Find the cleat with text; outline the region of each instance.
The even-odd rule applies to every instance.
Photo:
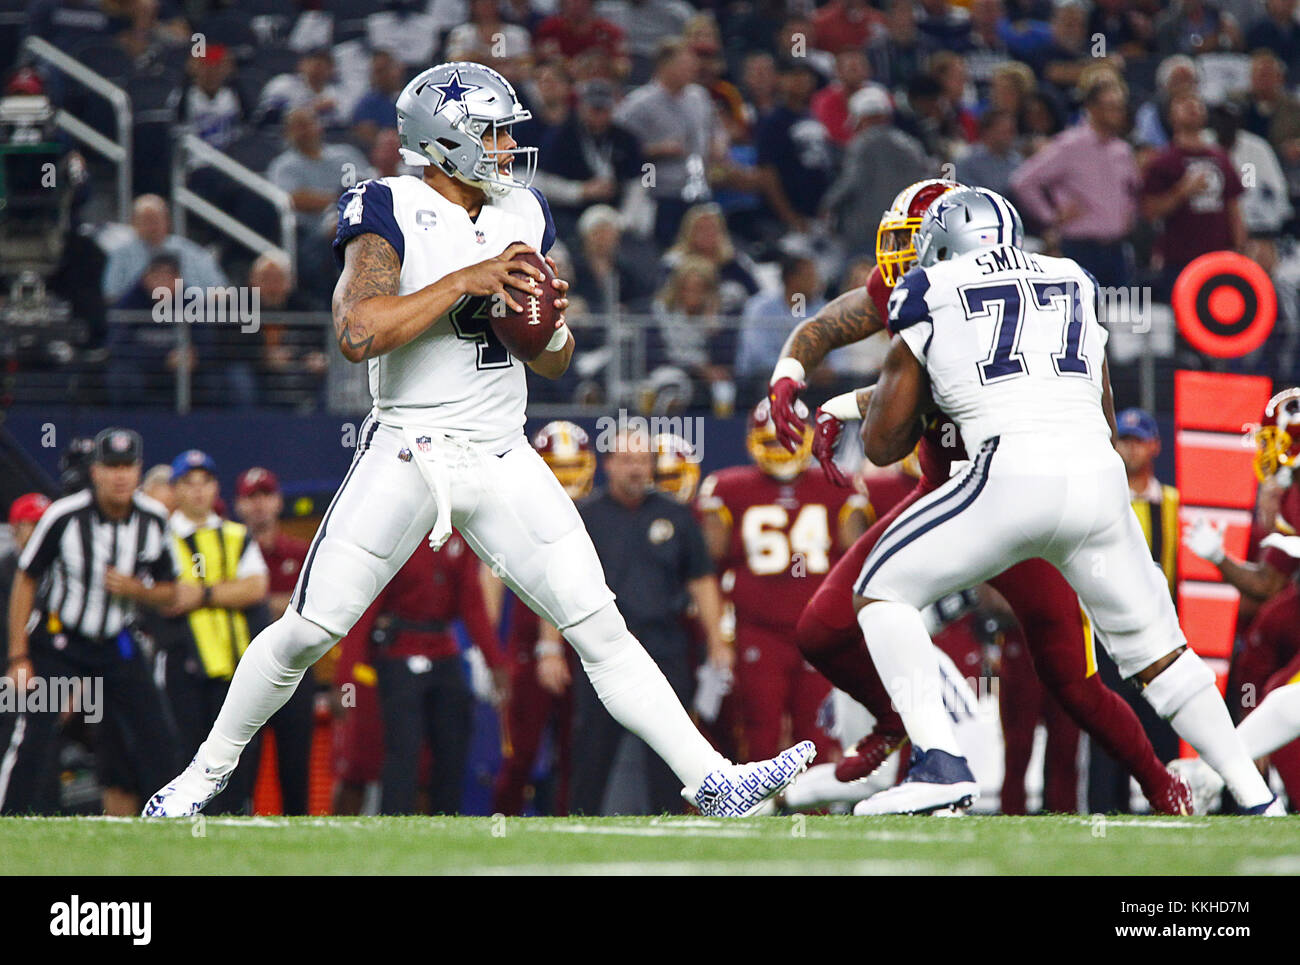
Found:
[[[802,773],[816,756],[816,749],[812,741],[803,741],[769,760],[728,766],[709,773],[695,789],[683,789],[682,797],[698,808],[702,815],[712,817],[747,817],[766,812],[765,805]]]
[[[143,811],[142,816],[149,818],[188,817],[197,814],[226,787],[232,772],[218,773],[200,763],[202,752],[201,746],[195,757],[181,774],[152,796]]]

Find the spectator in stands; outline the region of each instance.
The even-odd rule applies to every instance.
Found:
[[[186,58],[186,80],[176,94],[174,101],[177,121],[190,126],[195,134],[214,147],[225,150],[235,138],[249,114],[243,91],[233,77],[235,66],[234,59],[226,47],[218,43],[207,46],[204,56]]]
[[[1014,172],[1010,180],[1014,196],[1045,237],[1050,248],[1057,249],[1092,272],[1103,286],[1126,286],[1132,283],[1132,253],[1128,240],[1136,221],[1140,176],[1132,148],[1122,137],[1126,124],[1126,91],[1115,81],[1099,81],[1085,94],[1084,121],[1054,138]]]
[[[719,290],[719,311],[726,316],[739,316],[747,301],[760,290],[756,277],[756,268],[748,256],[737,252],[732,242],[721,208],[715,202],[693,206],[685,215],[675,243],[664,255],[663,262],[666,276],[686,257],[702,257],[713,264],[717,272]]]
[[[1241,49],[1241,34],[1235,19],[1229,14],[1220,10],[1217,5],[1201,0],[1172,0],[1155,22],[1157,52],[1163,56],[1179,53],[1188,55],[1237,50]]]
[[[1138,109],[1135,116],[1133,138],[1135,146],[1140,149],[1163,149],[1169,142],[1168,109],[1173,99],[1183,93],[1196,92],[1200,86],[1195,61],[1184,55],[1173,55],[1163,60],[1157,71],[1157,92],[1155,98],[1144,103]]]
[[[781,262],[781,277],[782,289],[778,292],[760,292],[752,296],[744,307],[734,371],[738,380],[756,380],[757,391],[749,394],[761,394],[762,384],[781,355],[782,348],[792,329],[804,320],[813,316],[823,306],[822,284],[813,258],[802,255],[786,255]]]
[[[1277,152],[1285,167],[1290,171],[1300,170],[1300,101],[1285,87],[1286,69],[1282,61],[1270,51],[1262,50],[1254,53],[1251,58],[1249,89],[1240,96],[1243,129],[1267,139]]]
[[[1138,59],[1148,55],[1154,47],[1154,28],[1151,19],[1130,0],[1096,0],[1089,15],[1087,31],[1090,38],[1101,37],[1104,43],[1103,53],[1107,56],[1118,55],[1125,58]]]
[[[658,45],[666,39],[682,35],[696,11],[692,5],[681,0],[599,0],[596,9],[598,15],[621,30],[632,71],[630,81],[637,83],[644,82],[651,74]]]
[[[648,333],[647,357],[651,383],[675,383],[674,400],[679,405],[698,404],[710,395],[713,385],[729,382],[731,364],[735,357],[733,333],[720,320],[717,270],[712,262],[698,256],[688,256],[680,260],[657,295],[654,306],[658,325]]]
[[[864,0],[832,0],[817,10],[813,17],[814,28],[813,43],[817,48],[836,55],[849,50],[861,52],[877,30],[882,29],[884,22],[884,16]]]
[[[1270,51],[1293,72],[1300,66],[1300,25],[1296,19],[1296,0],[1264,0],[1264,14],[1247,28],[1245,49],[1252,52],[1264,49]]]
[[[609,81],[589,80],[578,87],[578,108],[557,127],[550,130],[539,145],[539,168],[535,181],[537,187],[546,194],[560,237],[573,237],[581,213],[594,203],[620,205],[626,188],[643,175],[641,149],[637,137],[613,120],[617,91]]]
[[[947,135],[949,118],[942,87],[931,75],[922,73],[915,76],[907,88],[905,102],[900,105],[895,117],[896,126],[916,140],[928,156],[936,158],[946,158],[951,142]]]
[[[141,317],[131,321],[115,321],[110,324],[106,345],[109,351],[106,372],[106,383],[109,404],[117,406],[165,404],[175,399],[174,374],[183,369],[193,371],[197,357],[194,346],[182,350],[174,313],[180,315],[172,297],[174,287],[182,277],[176,255],[164,252],[152,258],[137,283],[112,306],[121,311],[150,312],[152,320]]]
[[[995,71],[1012,59],[1006,39],[1008,26],[1002,0],[972,0],[970,7],[970,29],[963,54],[969,70],[969,77],[975,88],[977,98],[982,101],[987,95]]]
[[[126,27],[116,35],[116,44],[122,49],[134,70],[144,70],[151,66],[169,50],[190,42],[190,37],[183,18],[174,17],[163,24],[159,22],[159,0],[130,0],[123,7],[129,20]]]
[[[1276,239],[1293,212],[1288,193],[1288,184],[1276,154],[1266,139],[1241,129],[1240,111],[1235,104],[1228,102],[1217,106],[1209,113],[1210,127],[1218,144],[1228,155],[1235,170],[1253,174],[1249,179],[1243,178],[1243,192],[1240,199],[1241,214],[1248,237],[1245,253],[1268,272],[1272,272],[1277,263]]]
[[[871,77],[870,63],[864,50],[860,48],[849,48],[836,53],[836,80],[815,93],[812,98],[810,104],[812,114],[826,129],[832,141],[839,147],[847,146],[853,135],[855,127],[849,114],[849,100]]]
[[[693,17],[688,23],[683,34],[683,40],[696,55],[698,70],[695,81],[709,93],[720,121],[725,125],[728,139],[746,125],[744,98],[739,88],[726,77],[727,65],[723,53],[721,35],[716,21],[711,14],[704,13]]]
[[[888,92],[879,84],[866,85],[854,95],[849,107],[858,129],[846,152],[838,177],[826,193],[824,205],[837,237],[850,257],[874,252],[876,229],[881,213],[887,209],[899,190],[935,171],[937,166],[913,137],[891,124],[892,108]]]
[[[322,214],[335,206],[342,191],[367,177],[368,169],[364,156],[351,145],[325,143],[323,130],[318,115],[308,107],[291,109],[283,126],[287,149],[274,159],[267,170],[267,179],[290,194],[293,208],[297,213],[299,233],[315,232]]]
[[[766,51],[754,51],[745,55],[741,71],[741,88],[747,107],[748,120],[751,127],[777,106],[779,97],[779,81],[775,60],[772,54]]]
[[[309,412],[319,403],[328,367],[328,359],[324,351],[326,335],[320,325],[306,320],[297,325],[268,319],[260,328],[262,343],[258,368],[262,400],[267,405],[292,407]],[[254,262],[249,271],[248,284],[259,292],[260,308],[264,314],[311,311],[322,307],[294,287],[287,257],[265,252]]]
[[[469,22],[454,28],[448,36],[443,59],[450,61],[474,61],[496,69],[516,84],[523,79],[531,62],[532,39],[526,27],[503,21],[498,0],[469,0]]]
[[[578,220],[577,229],[580,245],[575,255],[574,291],[582,293],[587,300],[591,313],[601,315],[624,309],[634,312],[647,311],[657,282],[653,274],[645,270],[646,253],[638,251],[633,239],[622,235],[622,223],[618,212],[608,205],[598,204],[588,208]]]
[[[353,139],[362,147],[367,150],[372,146],[377,135],[383,129],[396,129],[397,121],[395,103],[406,82],[406,68],[399,58],[389,51],[380,49],[373,52],[371,57],[369,90],[358,99],[351,116],[351,128]]]
[[[660,247],[667,247],[675,236],[682,217],[689,206],[710,196],[706,165],[723,154],[722,134],[709,93],[693,81],[699,71],[695,53],[679,40],[668,40],[658,50],[654,79],[631,92],[616,109],[614,119],[641,139],[643,156],[654,165],[651,195],[656,205],[654,236]]]
[[[366,38],[371,49],[385,49],[391,51],[411,70],[422,70],[436,63],[437,46],[440,36],[463,19],[465,7],[461,4],[446,4],[431,0],[427,4],[413,0],[388,0],[374,7],[383,7],[365,16]]]
[[[608,57],[616,61],[625,61],[625,53],[623,31],[611,22],[594,15],[592,0],[560,0],[558,13],[542,21],[536,30],[535,39],[539,55],[545,57],[561,56],[565,58],[577,57],[591,48],[598,48]],[[618,73],[626,74],[626,64]]]
[[[1214,250],[1242,250],[1246,240],[1239,199],[1243,191],[1242,181],[1225,152],[1205,139],[1206,108],[1195,93],[1183,93],[1170,104],[1169,118],[1172,131],[1170,146],[1153,158],[1145,168],[1141,192],[1142,217],[1160,225],[1155,262],[1160,272],[1156,296],[1167,298],[1178,273],[1197,256]]]
[[[399,136],[395,128],[385,128],[378,132],[370,149],[368,158],[372,172],[371,177],[379,178],[413,174],[418,176],[419,169],[404,162],[400,153],[400,143]]]
[[[967,62],[962,56],[945,50],[935,53],[929,60],[929,73],[939,85],[942,96],[942,135],[946,143],[942,156],[950,159],[963,144],[973,142],[977,135],[976,119],[973,112]]]
[[[834,175],[834,152],[827,129],[810,113],[810,102],[817,85],[817,75],[805,59],[791,58],[782,65],[780,76],[781,103],[759,123],[755,135],[762,191],[770,212],[780,220],[788,230],[803,233],[810,231]]]
[[[261,93],[257,109],[258,123],[280,123],[292,112],[299,109],[309,110],[325,128],[343,126],[350,115],[346,108],[341,88],[335,83],[333,55],[328,48],[318,48],[304,53],[299,59],[296,73],[279,75],[271,79]]]
[[[985,187],[1005,196],[1010,194],[1012,173],[1025,161],[1016,148],[1017,127],[1014,117],[1006,111],[990,110],[980,118],[980,141],[957,160],[956,178],[963,184]]]
[[[1029,65],[1016,61],[1002,64],[994,70],[989,86],[987,101],[983,104],[983,111],[998,110],[1011,114],[1018,136],[1022,130],[1022,119],[1030,97],[1037,90],[1037,82]]]
[[[539,147],[539,166],[549,161],[543,154],[542,145],[547,142],[551,133],[568,121],[572,113],[573,87],[572,79],[563,58],[554,58],[538,65],[521,95],[523,103],[532,112],[532,118],[517,125],[514,130],[515,139],[522,145],[534,145]]]
[[[915,78],[923,74],[926,61],[935,48],[932,39],[919,30],[915,0],[889,0],[886,10],[885,28],[874,35],[867,49],[872,66],[872,76],[891,90],[907,90]]]
[[[1092,40],[1087,31],[1087,13],[1080,0],[1068,0],[1054,8],[1051,20],[1051,41],[1038,53],[1034,66],[1049,89],[1053,90],[1063,103],[1067,102],[1071,92],[1078,83],[1082,71],[1097,60],[1092,53]]]
[[[102,286],[105,300],[111,303],[120,300],[140,279],[146,268],[155,256],[165,253],[174,255],[184,285],[204,288],[225,286],[227,281],[215,259],[203,248],[190,240],[170,233],[170,217],[168,205],[160,196],[150,194],[137,197],[133,205],[132,226],[135,237],[111,251],[104,269]]]
[[[969,32],[969,18],[965,10],[955,7],[947,0],[921,0],[920,4],[922,11],[919,21],[919,30],[932,41],[934,48],[957,51],[965,49]]]

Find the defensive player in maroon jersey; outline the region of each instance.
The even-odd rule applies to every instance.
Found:
[[[552,740],[555,756],[555,786],[550,811],[557,816],[567,815],[571,769],[571,730],[573,715],[571,682],[576,663],[576,654],[553,633],[543,634],[542,620],[516,596],[510,596],[506,641],[510,680],[510,697],[501,721],[503,758],[494,789],[494,811],[508,815],[521,815],[533,783],[533,770],[547,724],[553,725]],[[577,501],[591,492],[596,470],[596,458],[586,431],[572,422],[553,421],[540,428],[532,442],[571,498]]]
[[[1272,747],[1271,761],[1286,785],[1293,808],[1300,797],[1300,740],[1281,740],[1288,735],[1300,738],[1300,583],[1296,582],[1300,565],[1300,418],[1300,386],[1277,393],[1267,404],[1256,437],[1255,472],[1261,483],[1277,485],[1282,491],[1272,533],[1262,539],[1258,562],[1238,560],[1224,552],[1222,531],[1202,518],[1183,537],[1187,547],[1216,566],[1224,580],[1248,599],[1260,601],[1260,607],[1246,634],[1246,646],[1234,657],[1232,694],[1244,718],[1239,728],[1253,756],[1263,756]],[[1202,778],[1221,785],[1216,775],[1205,775],[1199,767],[1188,771],[1200,796]]]
[[[1006,599],[1020,622],[1039,677],[1075,721],[1134,775],[1155,812],[1190,813],[1192,795],[1185,781],[1162,766],[1132,709],[1093,673],[1092,642],[1075,594],[1060,574],[1047,562],[1036,558],[1017,565],[989,583]],[[832,569],[802,612],[795,637],[805,657],[838,687],[866,706],[877,719],[875,728],[840,765],[836,776],[847,782],[870,774],[907,738],[856,626],[852,603],[853,583],[877,538],[908,505],[948,480],[952,462],[966,458],[956,426],[944,419],[931,420],[917,450],[922,476],[911,495],[873,525]],[[864,286],[842,294],[793,331],[773,372],[770,390],[773,418],[780,441],[793,452],[802,442],[805,426],[795,407],[807,371],[818,366],[830,351],[886,330],[888,294],[916,258],[912,237],[930,203],[959,185],[950,180],[920,181],[901,191],[881,221],[877,236],[877,266]],[[867,388],[832,399],[817,411],[813,452],[830,479],[845,481],[832,458],[843,421],[863,417],[872,390]]]
[[[694,502],[701,478],[700,457],[691,443],[681,436],[669,433],[661,433],[654,437],[651,444],[656,456],[654,471],[654,482],[657,489],[670,495],[679,502],[688,505]]]
[[[381,814],[415,814],[422,745],[427,741],[434,760],[429,780],[429,806],[433,813],[459,812],[472,723],[472,703],[451,621],[461,619],[472,642],[492,670],[501,671],[503,662],[481,592],[477,558],[457,532],[436,552],[423,540],[342,641],[340,681],[361,684],[368,680],[376,682],[383,740]],[[344,721],[345,738],[343,754],[344,773],[367,770],[362,762],[376,750],[360,742],[373,735],[373,722],[366,722],[354,707]]]
[[[821,472],[808,472],[813,434],[809,430],[797,452],[788,453],[776,438],[768,400],[761,401],[751,415],[746,444],[755,465],[725,468],[706,477],[697,502],[710,551],[730,588],[727,595],[735,614],[735,693],[738,697],[745,755],[763,757],[764,748],[780,749],[787,714],[794,738],[814,740],[820,755],[828,754],[836,744],[817,724],[818,709],[830,693],[830,683],[807,664],[792,641],[800,612],[811,590],[866,528],[867,501],[857,493],[827,481]]]

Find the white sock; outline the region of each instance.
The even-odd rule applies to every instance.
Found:
[[[202,749],[204,764],[220,773],[234,769],[245,746],[257,732],[291,697],[309,667],[326,652],[339,638],[289,609],[282,617],[258,634],[239,661],[222,707]]]
[[[1287,685],[1270,692],[1260,704],[1237,728],[1249,755],[1252,759],[1264,757],[1300,737],[1300,682]]]
[[[582,621],[563,630],[563,634],[580,656],[583,667],[602,703],[614,719],[650,746],[673,771],[686,787],[695,787],[711,772],[728,764],[727,760],[714,749],[697,729],[661,671],[636,638],[632,636],[614,604],[610,603]]]
[[[1169,722],[1177,734],[1191,745],[1212,769],[1220,775],[1238,803],[1247,808],[1270,802],[1273,795],[1256,768],[1238,732],[1233,729],[1230,716],[1216,685],[1214,676],[1198,655],[1188,649],[1147,685],[1142,694],[1158,713]]]
[[[943,682],[935,649],[918,610],[906,604],[888,601],[876,601],[862,608],[857,617],[873,660],[910,737],[913,745],[922,750],[939,749],[958,756],[963,756],[953,730],[950,716],[943,702]]]

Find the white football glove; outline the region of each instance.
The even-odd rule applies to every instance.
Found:
[[[1216,565],[1220,564],[1225,559],[1224,534],[1223,529],[1202,516],[1185,534],[1183,542],[1196,555]]]
[[[1286,535],[1279,533],[1272,533],[1264,538],[1261,542],[1261,546],[1275,548],[1294,558],[1300,558],[1300,536]]]
[[[470,686],[475,699],[495,706],[499,701],[492,673],[481,651],[476,647],[471,647],[464,652],[464,658],[469,666]]]
[[[716,721],[720,712],[722,701],[732,689],[734,678],[731,668],[722,668],[706,661],[697,668],[697,687],[694,699],[694,708],[702,720],[709,724]]]

